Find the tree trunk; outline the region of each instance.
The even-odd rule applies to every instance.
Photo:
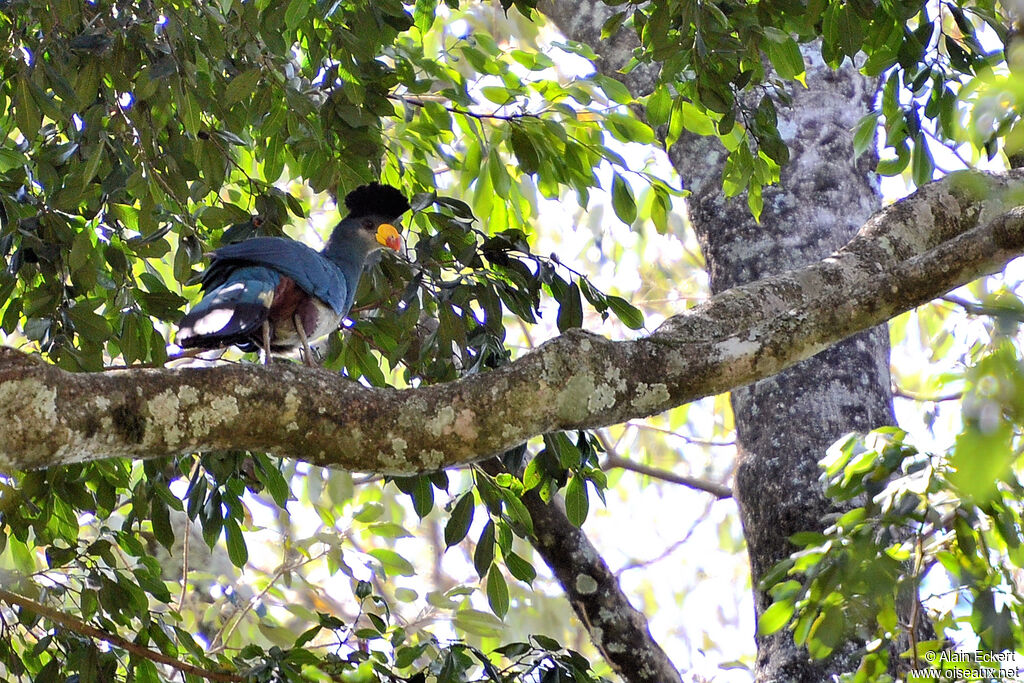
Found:
[[[792,87],[793,106],[779,109],[779,128],[791,150],[791,162],[783,169],[780,186],[764,189],[764,208],[758,224],[751,215],[744,195],[726,200],[720,187],[726,152],[715,138],[684,136],[668,153],[690,192],[689,215],[709,268],[712,289],[715,293],[820,259],[847,242],[881,204],[873,177],[874,153],[853,159],[852,132],[858,120],[869,111],[877,83],[861,75],[849,61],[837,72],[827,68],[814,48],[805,52],[808,88]],[[893,423],[887,327],[880,326],[850,338],[776,376],[731,392],[740,453],[735,490],[748,548],[758,616],[771,603],[770,595],[756,587],[764,573],[793,550],[787,538],[798,531],[819,529],[833,508],[822,494],[817,463],[827,447],[845,433]],[[600,30],[610,10],[603,2],[554,3],[545,9],[570,38],[591,44],[603,58],[602,71],[621,79],[637,96],[650,91],[655,83],[649,68],[622,75],[613,72],[628,60],[636,41],[622,35],[601,42]],[[864,643],[849,641],[827,660],[812,662],[805,651],[795,646],[788,630],[757,640],[757,682],[824,682],[831,674],[856,669],[855,652]]]
[[[854,160],[851,136],[858,119],[869,111],[877,82],[862,76],[849,62],[835,73],[809,55],[808,88],[792,88],[793,105],[780,111],[780,126],[791,149],[791,162],[782,170],[780,187],[766,188],[760,225],[752,219],[744,197],[723,199],[719,174],[726,155],[714,139],[688,140],[669,151],[674,165],[691,185],[690,214],[710,270],[713,293],[821,259],[848,241],[880,205],[876,184],[872,183],[873,153]],[[893,422],[887,326],[880,326],[850,338],[778,375],[731,392],[740,456],[735,489],[748,548],[758,616],[772,603],[768,592],[755,588],[766,571],[793,551],[787,537],[799,531],[820,530],[835,508],[823,497],[817,463],[830,444],[849,431],[865,431]],[[805,651],[796,647],[788,630],[758,640],[756,681],[823,681],[833,674],[856,669],[854,654],[864,643],[849,640],[828,660],[811,662]]]

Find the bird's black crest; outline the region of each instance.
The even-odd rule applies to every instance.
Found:
[[[358,187],[346,196],[344,202],[350,213],[349,217],[353,218],[372,215],[378,216],[393,220],[408,210],[410,206],[405,196],[396,188],[376,182]]]

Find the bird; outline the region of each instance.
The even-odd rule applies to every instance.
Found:
[[[256,237],[225,246],[212,252],[210,264],[199,279],[205,296],[179,321],[176,341],[183,348],[215,349],[234,345],[245,351],[262,350],[264,363],[269,365],[271,352],[286,352],[301,347],[305,365],[314,366],[310,342],[334,331],[351,308],[359,280],[368,255],[381,247],[401,251],[402,238],[393,223],[411,207],[400,189],[378,182],[357,187],[344,198],[348,213],[334,228],[324,248],[319,252],[298,241],[281,237]]]

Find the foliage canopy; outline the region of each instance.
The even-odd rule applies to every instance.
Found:
[[[812,58],[836,67],[848,56],[885,81],[878,109],[865,117],[856,135],[860,153],[872,149],[879,124],[886,135],[879,173],[931,180],[935,142],[992,157],[1020,146],[1019,81],[1010,77],[1003,49],[1010,23],[993,2],[674,2],[619,3],[603,33],[633,28],[640,42],[628,69],[656,67],[656,84],[640,96],[592,67],[598,57],[589,46],[543,35],[530,1],[503,2],[511,23],[496,25],[489,8],[470,3],[395,0],[152,2],[2,0],[0,9],[0,254],[0,324],[6,343],[29,347],[70,371],[101,371],[114,365],[165,365],[174,323],[197,293],[194,279],[208,248],[257,234],[280,235],[330,211],[331,199],[376,178],[406,189],[415,208],[408,254],[374,262],[360,288],[353,325],[325,345],[324,366],[377,386],[441,382],[498,367],[511,357],[506,326],[535,323],[544,307],[554,307],[559,331],[582,326],[586,310],[640,330],[645,318],[626,298],[600,290],[560,260],[536,252],[540,205],[571,193],[584,209],[603,186],[620,221],[668,232],[679,183],[635,162],[628,144],[671,146],[685,134],[716,136],[730,153],[722,181],[728,195],[746,191],[751,211],[760,213],[761,187],[776,181],[789,155],[776,113]],[[598,674],[580,654],[543,635],[500,646],[501,622],[513,606],[510,584],[532,585],[537,575],[523,540],[533,528],[520,494],[535,487],[546,497],[564,487],[569,518],[579,526],[588,516],[590,492],[607,488],[595,434],[547,434],[521,476],[474,471],[453,485],[445,472],[394,481],[422,519],[449,488],[443,547],[476,537],[470,557],[491,613],[475,608],[464,585],[428,595],[434,609],[451,610],[456,638],[447,640],[391,618],[400,589],[383,598],[380,580],[417,572],[393,543],[404,535],[393,496],[354,498],[351,478],[247,453],[209,453],[174,461],[111,461],[0,476],[0,577],[22,596],[68,609],[108,633],[129,633],[133,644],[210,671],[220,666],[259,681],[432,675],[441,680],[596,680]],[[351,539],[339,534],[287,540],[287,554],[265,590],[287,603],[286,581],[314,561],[351,586],[352,620],[344,623],[325,604],[295,605],[287,615],[251,615],[258,600],[222,619],[202,600],[186,609],[184,589],[164,561],[191,532],[244,568],[258,527],[251,507],[262,500],[284,517],[294,496],[309,502],[326,529],[349,523],[375,539],[365,554],[376,571],[370,578],[350,567]],[[1,623],[0,670],[21,679],[159,680],[155,662],[120,643],[106,649],[70,630],[43,628],[46,617],[23,606],[15,623]],[[835,605],[814,602],[827,590],[784,577],[764,630],[793,623],[815,654],[827,655]],[[982,513],[957,511],[958,555],[939,548],[934,557],[952,572],[997,578],[977,595],[991,597],[1002,567],[989,565],[967,523]],[[883,449],[868,459],[850,443],[827,472],[837,477],[857,452],[857,469],[834,490],[841,497],[867,467],[901,468]],[[1017,506],[992,496],[982,502],[1008,548],[1016,549]],[[914,504],[893,504],[904,517],[929,520],[936,508],[920,490]],[[891,607],[882,600],[870,608],[883,635],[891,624]],[[1005,622],[1003,609],[979,615],[978,632]],[[193,584],[229,597],[234,589],[204,578]],[[895,562],[908,556],[892,549],[887,581],[903,581]],[[800,539],[821,559],[828,535]],[[834,535],[861,533],[852,517],[828,532]],[[507,457],[513,473],[521,451]]]

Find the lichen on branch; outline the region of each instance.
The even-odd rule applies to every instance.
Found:
[[[722,292],[695,309],[673,316],[648,337],[616,342],[582,331],[570,331],[500,369],[443,384],[401,390],[366,387],[327,371],[291,365],[227,365],[210,368],[128,369],[96,373],[69,373],[11,348],[0,349],[0,468],[26,469],[111,457],[149,458],[204,450],[249,449],[355,471],[401,474],[429,471],[480,459],[550,431],[599,427],[655,414],[774,374],[848,336],[878,324],[976,278],[998,270],[1024,250],[1024,207],[1016,206],[1024,179],[1024,171],[1000,175],[956,173],[875,214],[847,246],[818,263]]]

